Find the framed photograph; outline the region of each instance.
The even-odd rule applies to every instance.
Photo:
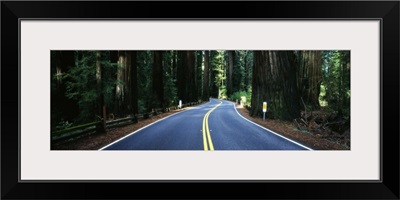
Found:
[[[108,2],[2,1],[1,6],[2,14],[2,65],[1,199],[161,198],[209,198],[211,193],[215,198],[332,199],[399,199],[399,93],[399,1],[372,1],[338,2],[328,1],[184,2],[140,2],[134,1]],[[146,192],[152,189],[168,188],[172,193]]]

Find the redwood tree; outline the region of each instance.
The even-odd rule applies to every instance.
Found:
[[[300,107],[297,87],[296,66],[296,59],[293,51],[254,51],[254,64],[253,74],[251,110],[250,113],[253,116],[260,116],[262,112],[262,104],[265,100],[268,104],[268,112],[267,116],[289,120],[299,117],[300,113]]]
[[[228,56],[228,60],[227,77],[227,95],[230,96],[233,92],[233,88],[232,79],[233,73],[234,57],[235,51],[230,51],[232,50],[228,51],[227,52]]]
[[[129,74],[128,81],[129,79],[128,85],[129,83],[129,94],[128,109],[131,114],[138,114],[138,88],[137,83],[138,85],[137,72],[137,64],[136,59],[137,55],[136,51],[130,51],[129,54],[130,60],[129,71],[130,73]]]
[[[197,101],[197,89],[195,83],[195,56],[194,51],[178,51],[178,58],[179,56],[177,67],[177,76],[178,82],[177,80],[178,98],[184,102],[185,103],[196,101]]]
[[[126,114],[125,97],[126,94],[124,84],[125,73],[126,65],[126,55],[125,51],[119,51],[118,54],[118,66],[116,78],[117,82],[116,81],[115,100],[115,111],[118,115],[123,116]]]
[[[203,100],[208,100],[209,98],[209,51],[204,51],[204,64],[203,81]]]
[[[162,51],[155,51],[154,54],[153,76],[152,86],[153,92],[153,108],[164,108],[164,95],[163,74],[162,55]]]
[[[186,85],[186,99],[185,97],[186,102],[193,102],[198,100],[197,97],[197,90],[195,82],[196,77],[195,76],[195,52],[193,51],[186,51],[186,67],[187,69],[185,75],[187,77],[185,87]]]
[[[318,109],[320,107],[319,102],[320,88],[322,80],[322,73],[321,69],[322,65],[322,56],[321,51],[298,51],[297,54],[298,66],[297,81],[299,91],[299,95],[302,101],[305,105],[310,106],[314,109]]]
[[[102,76],[103,78],[102,70],[101,57],[101,53],[100,51],[96,51],[96,88],[98,97],[97,102],[97,115],[101,117],[103,117],[104,95],[102,89]],[[102,133],[106,132],[105,131],[105,124],[101,123],[96,124],[97,132]]]

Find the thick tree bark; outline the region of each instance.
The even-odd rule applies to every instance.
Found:
[[[314,109],[320,108],[319,101],[320,88],[322,80],[322,73],[321,69],[322,65],[322,58],[321,51],[303,51],[298,53],[297,59],[298,61],[298,71],[297,75],[298,79],[298,83],[299,95],[302,99],[306,105],[310,106]]]
[[[252,91],[251,106],[250,115],[260,117],[262,114],[262,104],[263,102],[268,100],[267,97],[267,89],[268,85],[266,77],[269,74],[267,70],[271,71],[270,70],[269,57],[269,52],[265,51],[255,51],[254,54],[254,64],[252,84]]]
[[[153,92],[153,108],[164,108],[164,94],[163,75],[162,56],[162,51],[154,51],[154,57],[153,76],[153,80],[152,84]]]
[[[117,78],[117,82],[115,92],[115,106],[114,110],[116,114],[118,114],[121,118],[129,114],[138,114],[138,100],[137,95],[138,97],[137,84],[137,72],[136,55],[136,51],[118,51],[118,63]]]
[[[268,105],[268,112],[267,116],[288,120],[291,120],[300,116],[299,98],[297,88],[297,81],[294,54],[292,51],[255,51],[254,56],[255,65],[253,70],[252,97],[251,105],[252,105],[250,113],[253,116],[261,116],[262,112],[262,104],[265,100]]]
[[[288,120],[292,120],[296,118],[300,117],[300,101],[298,93],[297,83],[296,68],[297,64],[294,52],[292,51],[278,51],[278,58],[280,62],[278,65],[283,68],[281,69],[284,71],[279,74],[284,76],[283,85],[283,105],[282,107],[285,112],[283,112],[282,118]]]
[[[178,67],[177,72],[177,82],[178,96],[179,100],[182,100],[184,104],[185,103],[196,101],[197,97],[197,92],[195,84],[195,56],[194,51],[178,51],[178,58],[179,56],[177,67]]]
[[[208,100],[209,98],[209,51],[205,51],[204,54],[204,64],[203,81],[203,100]]]

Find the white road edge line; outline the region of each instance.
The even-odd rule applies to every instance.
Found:
[[[253,124],[258,126],[259,127],[264,129],[278,136],[291,142],[295,144],[311,151],[315,151],[314,150],[297,142],[283,136],[277,133],[262,126],[256,123],[249,120],[241,115],[238,111],[236,107],[235,103],[231,102],[228,103],[232,103],[234,108],[235,108],[237,114],[244,119]]]
[[[158,120],[139,129],[119,139],[97,150],[100,151],[120,141],[130,136],[131,135],[136,133],[150,126],[155,124],[168,118],[173,116],[184,112],[192,109],[193,107],[186,110],[179,112],[176,113],[168,116],[164,118]],[[205,104],[211,103],[211,101],[207,103]]]

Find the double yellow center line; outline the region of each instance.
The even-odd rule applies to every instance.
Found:
[[[203,119],[203,124],[202,128],[203,136],[203,140],[204,150],[206,151],[210,150],[213,151],[214,149],[214,148],[210,134],[210,132],[208,122],[208,118],[211,112],[213,112],[216,108],[222,104],[222,102],[219,103],[219,104],[206,113],[206,114]]]

